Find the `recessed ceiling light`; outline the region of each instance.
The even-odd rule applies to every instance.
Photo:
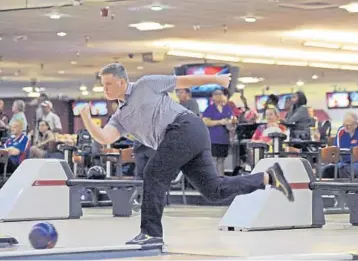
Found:
[[[103,86],[97,85],[99,86],[94,86],[92,90],[94,92],[103,92],[104,90]]]
[[[0,41],[4,38],[0,37]]]
[[[58,74],[64,74],[66,72],[62,70],[60,70],[59,69]]]
[[[74,60],[70,62],[72,65],[76,65],[77,63],[78,62]]]
[[[303,86],[304,84],[304,82],[300,80],[296,82],[296,85],[299,86]]]
[[[85,96],[89,95],[89,92],[87,91],[82,91],[82,95]]]
[[[30,92],[29,94],[28,92],[28,97],[35,98],[40,97],[40,93],[38,92]]]
[[[142,66],[137,66],[137,70],[143,70],[145,68]]]
[[[33,92],[33,87],[29,86],[27,87],[23,87],[22,89],[23,91],[28,93]]]
[[[349,12],[352,13],[358,12],[358,2],[352,2],[352,3],[345,5],[339,6],[339,8],[344,9]]]
[[[67,33],[63,32],[59,32],[58,31],[57,36],[63,37],[67,35]]]
[[[61,14],[59,13],[53,13],[49,15],[49,18],[52,19],[56,20],[61,18]]]
[[[249,23],[253,23],[257,21],[258,20],[254,17],[246,17],[244,18],[245,22]]]
[[[239,84],[236,86],[237,90],[243,90],[245,87],[245,85],[243,84]]]
[[[238,80],[239,81],[242,83],[256,83],[260,82],[264,80],[264,78],[252,77],[239,77]]]
[[[316,80],[317,78],[318,80],[318,75],[312,75],[312,79]]]
[[[142,22],[140,23],[134,24],[130,24],[129,27],[131,27],[135,28],[140,31],[148,31],[157,30],[161,30],[169,28],[173,28],[174,26],[175,25],[167,24],[162,24],[154,22]]]
[[[149,8],[153,11],[161,11],[165,8],[164,7],[158,4],[154,4],[156,5],[153,5]]]
[[[87,91],[87,86],[83,85],[81,85],[79,89],[81,90],[79,91]]]

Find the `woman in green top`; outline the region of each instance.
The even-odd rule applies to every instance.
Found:
[[[14,120],[18,120],[22,122],[23,126],[23,131],[26,135],[27,131],[27,126],[28,126],[25,114],[24,115],[25,107],[25,102],[22,100],[15,100],[13,104],[12,109],[13,115],[10,121],[9,126]]]

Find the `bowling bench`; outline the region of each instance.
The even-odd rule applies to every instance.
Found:
[[[58,219],[72,219],[79,218],[83,215],[81,201],[81,194],[80,192],[82,188],[100,188],[106,191],[112,202],[112,208],[113,216],[118,217],[129,217],[132,213],[132,204],[131,199],[136,187],[142,187],[143,182],[138,180],[99,180],[75,179],[73,174],[69,166],[66,161],[57,159],[26,159],[18,168],[7,181],[0,191],[0,221],[7,221],[43,220]]]

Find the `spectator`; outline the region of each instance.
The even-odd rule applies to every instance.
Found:
[[[44,101],[48,101],[49,99],[48,95],[42,92],[36,102],[36,99],[34,104],[33,105],[37,104],[38,106],[36,110],[36,130],[38,126],[37,126],[40,121],[42,120],[43,116],[43,110],[41,105]]]
[[[196,100],[191,98],[191,93],[190,89],[178,89],[177,91],[176,89],[176,94],[179,100],[179,103],[187,109],[191,111],[195,114],[199,116],[200,116],[200,113],[199,106]]]
[[[270,94],[268,97],[268,98],[264,106],[264,112],[262,116],[263,121],[265,118],[266,120],[266,110],[270,108],[274,108],[278,109],[278,107],[279,97],[273,94]]]
[[[212,99],[214,103],[205,110],[203,114],[203,119],[204,123],[208,126],[209,131],[212,145],[212,155],[216,163],[217,170],[220,175],[224,175],[225,170],[224,165],[225,158],[228,156],[228,152],[230,143],[230,134],[227,125],[231,124],[232,113],[231,108],[226,104],[222,104],[225,100],[224,95],[222,90],[214,90]]]
[[[39,122],[39,135],[37,140],[35,140],[35,145],[30,148],[30,158],[46,158],[48,154],[48,153],[52,153],[56,151],[55,138],[53,133],[50,129],[50,124],[49,126],[48,122],[42,120],[42,121]]]
[[[41,103],[42,111],[42,120],[47,122],[50,127],[50,128],[54,133],[63,131],[62,130],[62,127],[61,122],[59,116],[52,111],[53,107],[52,103],[49,101],[45,101]]]
[[[267,136],[271,133],[276,132],[280,132],[285,133],[287,130],[285,126],[281,124],[279,124],[279,111],[275,108],[267,108],[266,111],[266,117],[267,123],[258,127],[253,135],[252,140],[254,141],[263,142],[271,144],[271,139]]]
[[[338,147],[341,149],[350,149],[354,147],[358,146],[358,118],[356,114],[352,112],[349,112],[345,114],[343,121],[343,126],[338,129],[337,134],[334,140],[334,144],[333,145]],[[350,177],[350,155],[345,155],[341,157],[341,161],[338,166],[338,174],[340,178],[346,178]],[[358,174],[358,163],[353,163],[354,169],[354,175],[357,176]]]
[[[25,153],[28,142],[28,138],[27,137],[23,132],[23,121],[17,119],[13,119],[10,124],[11,134],[11,138],[8,139],[4,145],[2,149],[8,151],[9,155],[7,170],[8,173],[13,173],[20,164],[25,157]],[[0,167],[3,168],[3,166]]]
[[[24,113],[25,109],[25,104],[23,100],[15,100],[12,107],[13,116],[12,117],[9,124],[11,125],[15,120],[17,120],[21,122],[21,125],[23,129],[22,131],[26,134],[28,125],[26,117]]]
[[[294,93],[291,100],[292,102],[292,106],[291,110],[287,112],[286,118],[286,122],[290,124],[295,124],[295,126],[293,130],[292,130],[294,139],[295,138],[308,139],[310,139],[310,127],[311,121],[306,104],[307,104],[307,99],[304,93],[300,91]]]

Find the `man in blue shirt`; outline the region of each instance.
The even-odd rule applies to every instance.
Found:
[[[343,121],[343,126],[338,129],[336,137],[333,144],[341,149],[350,149],[358,145],[358,118],[356,114],[352,112],[349,112],[345,114]],[[341,161],[338,166],[338,173],[339,177],[344,178],[348,178],[351,174],[350,159],[350,155],[344,155],[341,157]],[[354,175],[357,176],[358,174],[358,163],[354,163]]]
[[[27,136],[23,133],[23,126],[22,121],[16,120],[15,120],[10,124],[11,130],[11,136],[6,142],[2,148],[2,150],[4,150],[8,151],[9,155],[7,170],[7,173],[13,173],[20,164],[24,159],[26,155],[25,154],[26,149],[28,144],[28,140]]]

